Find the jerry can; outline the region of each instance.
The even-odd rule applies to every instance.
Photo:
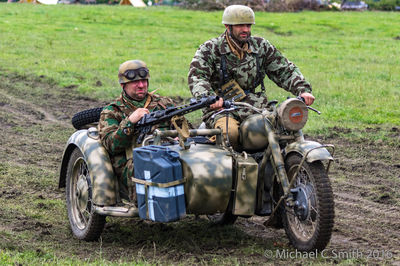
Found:
[[[133,149],[134,176],[132,179],[136,184],[136,189],[139,212],[139,216],[143,219],[147,219],[158,222],[169,222],[178,220],[186,215],[185,199],[182,170],[182,166],[180,161],[178,152],[170,150],[168,147],[155,145],[151,145]]]

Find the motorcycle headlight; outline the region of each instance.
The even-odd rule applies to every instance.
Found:
[[[278,108],[278,120],[281,125],[288,130],[293,131],[297,131],[303,128],[307,122],[308,116],[308,111],[307,107],[305,103],[295,98],[290,98],[282,103]]]

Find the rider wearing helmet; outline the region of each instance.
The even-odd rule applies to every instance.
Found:
[[[223,34],[202,44],[196,52],[190,66],[188,77],[189,88],[194,97],[198,97],[202,95],[218,95],[225,99],[246,102],[258,108],[266,107],[267,99],[263,81],[266,75],[280,87],[297,96],[303,96],[307,105],[311,105],[315,99],[311,92],[311,86],[305,79],[298,68],[284,57],[270,42],[262,38],[251,36],[251,28],[255,23],[255,15],[251,8],[241,5],[231,5],[224,10],[222,21],[226,29]],[[228,134],[230,142],[234,148],[238,147],[239,137],[239,125],[250,114],[243,109],[229,113]],[[225,114],[221,114],[212,119],[211,116],[222,108],[222,99],[203,112],[203,119],[207,127],[215,128],[220,127],[226,136],[226,121]],[[256,88],[261,84],[261,91],[256,94]]]
[[[119,82],[122,88],[121,95],[113,102],[104,108],[100,116],[100,120],[98,126],[100,139],[103,145],[109,153],[115,174],[118,179],[121,197],[135,201],[136,199],[135,186],[132,186],[130,178],[133,174],[132,151],[136,142],[135,140],[137,136],[135,129],[135,124],[146,114],[153,111],[161,110],[174,105],[171,99],[159,96],[152,93],[148,93],[148,88],[150,76],[149,71],[145,62],[138,60],[129,60],[120,65],[118,73]],[[169,127],[169,125],[162,125],[159,127]],[[132,187],[132,191],[127,190]]]

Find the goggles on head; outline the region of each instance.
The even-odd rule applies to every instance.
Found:
[[[149,71],[147,68],[141,68],[137,69],[131,69],[124,72],[123,76],[129,80],[134,80],[138,78],[136,77],[141,77],[139,78],[143,79],[147,78]]]

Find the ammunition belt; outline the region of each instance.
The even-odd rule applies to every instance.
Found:
[[[248,90],[244,91],[236,81],[237,80],[232,79],[226,83],[222,86],[218,93],[220,97],[221,97],[225,100],[229,100],[240,101],[244,99],[249,92]]]

